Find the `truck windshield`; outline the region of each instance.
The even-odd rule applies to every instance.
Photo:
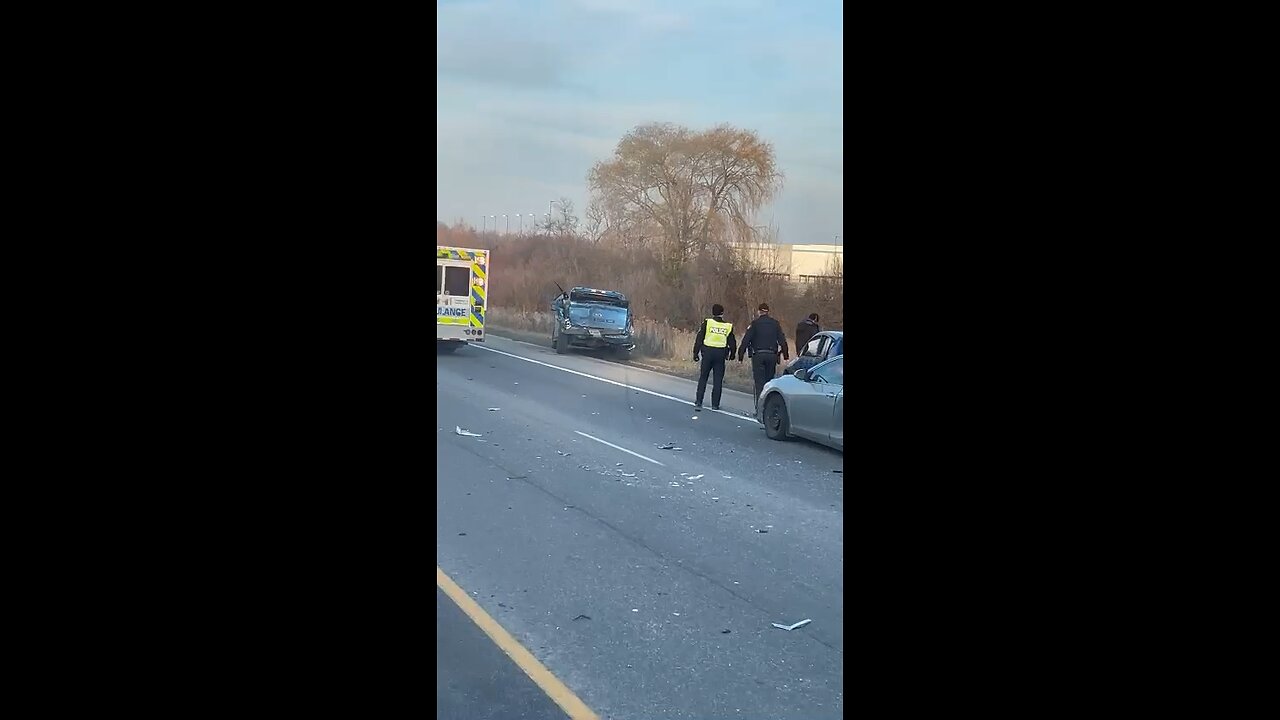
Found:
[[[628,313],[628,309],[611,305],[592,303],[580,303],[574,302],[569,309],[569,318],[573,323],[586,326],[597,325],[620,328],[626,328]]]

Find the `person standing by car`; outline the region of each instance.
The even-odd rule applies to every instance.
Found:
[[[795,347],[798,354],[802,353],[805,346],[813,336],[820,331],[819,320],[819,315],[816,313],[812,313],[797,325],[796,334],[796,342]]]
[[[713,410],[719,410],[722,391],[726,359],[733,356],[737,348],[737,342],[733,332],[733,325],[723,320],[724,307],[715,303],[712,307],[712,317],[705,319],[696,336],[693,354],[695,362],[701,362],[700,373],[694,407],[695,411],[701,411],[709,374],[713,376],[713,381],[711,402]]]
[[[769,315],[769,307],[767,303],[761,303],[758,307],[757,317],[749,326],[744,335],[738,354],[738,362],[742,361],[744,354],[751,353],[755,402],[757,406],[760,393],[764,385],[774,378],[778,361],[779,347],[784,360],[789,360],[788,344],[780,323]]]

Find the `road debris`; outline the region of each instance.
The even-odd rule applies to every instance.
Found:
[[[843,474],[843,470],[841,469],[834,469],[830,472],[838,474]]]
[[[672,614],[677,617],[680,616],[680,613],[676,612],[673,612]]]
[[[717,497],[712,497],[711,499],[714,501],[717,501],[721,498]]]
[[[760,534],[769,533],[768,529],[762,528],[756,530],[757,533],[762,533]]]
[[[557,453],[562,456],[568,456],[572,454],[563,451],[557,450]]]
[[[573,617],[573,621],[578,621],[576,620],[582,619],[591,620],[590,616],[588,616],[584,614],[580,614],[574,618]]]
[[[802,627],[812,622],[812,619],[805,619],[792,625],[788,626],[777,623],[772,623],[772,626],[781,629],[789,631]]]
[[[630,611],[634,612],[638,612],[638,609],[634,609],[634,608]]]
[[[701,474],[697,475],[689,476],[686,478],[689,480],[696,480],[700,479],[705,476],[703,475],[705,474]]]
[[[489,410],[488,411],[492,412],[501,410],[501,408],[495,407],[491,407],[487,409]]]
[[[626,477],[636,477],[636,473],[632,473],[620,472],[621,476]]]
[[[623,463],[621,462],[616,462],[614,466],[619,467],[623,465]]]
[[[462,532],[458,533],[458,536],[465,536],[468,534],[465,532]]]
[[[455,426],[455,433],[460,436],[478,437],[482,437],[482,434],[473,433],[469,431],[463,429],[459,426]]]
[[[677,451],[681,451],[684,449],[681,447],[674,447],[673,450]]]
[[[669,450],[675,447],[673,443],[665,443],[663,444],[658,444],[655,446],[659,449]]]

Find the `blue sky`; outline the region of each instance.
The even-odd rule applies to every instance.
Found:
[[[510,214],[514,230],[517,213],[546,213],[548,201],[564,196],[573,200],[581,218],[588,202],[586,175],[594,162],[609,157],[618,140],[634,126],[649,122],[675,122],[698,130],[722,122],[757,131],[773,145],[786,178],[779,198],[759,215],[759,223],[776,225],[782,242],[829,242],[843,231],[843,4],[826,0],[687,0],[437,0],[437,219],[450,223],[460,219],[478,226],[482,215]]]

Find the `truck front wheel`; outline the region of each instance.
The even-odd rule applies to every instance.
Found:
[[[555,350],[557,354],[565,354],[568,350],[568,339],[564,332],[557,333],[555,340]]]

